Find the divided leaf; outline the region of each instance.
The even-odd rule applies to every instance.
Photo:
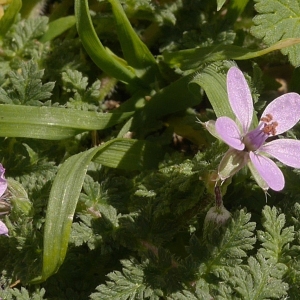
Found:
[[[89,297],[94,300],[106,300],[116,299],[120,300],[133,299],[145,299],[160,300],[159,296],[154,294],[153,290],[149,287],[145,285],[144,280],[144,273],[142,267],[136,263],[127,260],[122,262],[124,267],[122,272],[116,271],[111,273],[107,275],[110,280],[105,285],[103,284],[97,287],[98,292],[94,293]]]
[[[29,294],[29,292],[23,287],[22,286],[20,290],[16,288],[12,289],[9,290],[9,291],[11,295],[5,295],[5,299],[10,300],[16,299],[21,300],[42,300],[47,298],[44,298],[45,292],[46,292],[44,288],[40,289],[41,290],[36,289],[36,290],[33,294]]]
[[[66,92],[74,94],[74,96],[69,98],[67,105],[67,107],[72,108],[86,110],[97,110],[97,106],[92,104],[98,104],[100,96],[100,88],[101,84],[99,80],[97,80],[91,85],[93,86],[88,87],[88,78],[83,76],[81,72],[74,70],[68,69],[67,71],[62,73],[62,78],[64,86],[63,87]]]
[[[259,14],[253,18],[254,25],[251,29],[251,33],[256,37],[263,40],[267,45],[271,45],[281,40],[288,38],[300,38],[300,29],[299,24],[300,10],[299,1],[295,0],[291,0],[287,1],[283,0],[255,0],[256,3],[255,8]],[[294,46],[281,50],[282,54],[288,55],[290,62],[295,66],[300,66],[300,58],[299,53],[300,49],[300,45],[294,45]]]
[[[194,288],[195,288],[193,292],[189,290],[185,290],[172,294],[170,298],[169,296],[167,299],[178,300],[190,300],[209,299],[213,299],[212,295],[210,294],[209,285],[205,280],[201,279],[198,281],[197,281]]]
[[[101,235],[97,234],[95,234],[94,230],[92,227],[92,222],[93,218],[91,216],[81,215],[80,216],[81,222],[77,222],[73,223],[72,227],[71,238],[70,236],[71,243],[72,243],[76,246],[80,246],[86,243],[88,247],[90,250],[94,250],[97,246],[100,242],[101,243],[102,239]]]
[[[259,250],[259,253],[263,255],[266,258],[271,258],[277,262],[283,262],[289,257],[286,257],[286,252],[290,249],[289,245],[294,239],[294,230],[293,226],[284,228],[285,222],[285,214],[278,214],[277,210],[274,206],[272,209],[268,206],[265,206],[263,213],[263,224],[265,231],[258,230],[258,238],[262,243],[263,248]]]
[[[230,270],[230,275],[229,280],[234,290],[241,296],[237,299],[250,300],[256,299],[267,300],[271,298],[279,299],[287,294],[288,284],[287,284],[281,280],[285,272],[285,269],[282,264],[276,264],[271,260],[266,260],[262,255],[257,255],[257,258],[249,257],[248,262],[248,266],[237,266],[233,269]]]
[[[42,51],[43,45],[36,40],[39,38],[47,31],[48,18],[44,16],[43,17],[31,18],[23,20],[12,26],[10,30],[5,37],[5,44],[19,57],[28,59],[28,57],[33,58],[40,58]]]
[[[6,90],[0,87],[0,102],[7,104],[26,105],[35,106],[39,106],[43,105],[43,101],[47,101],[51,97],[54,86],[55,82],[50,82],[43,84],[41,80],[45,71],[39,70],[37,65],[34,61],[30,61],[27,63],[22,63],[20,72],[10,72],[8,75],[11,87]]]

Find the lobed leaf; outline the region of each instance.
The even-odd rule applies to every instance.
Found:
[[[240,299],[249,300],[257,299],[266,300],[273,298],[275,299],[279,299],[287,294],[288,284],[283,281],[282,278],[285,272],[284,267],[282,270],[282,264],[277,264],[271,260],[267,260],[263,257],[261,255],[257,255],[257,258],[249,257],[248,262],[248,266],[244,267],[238,266],[231,270],[229,280],[233,288],[240,297]]]
[[[300,30],[299,23],[300,11],[299,0],[255,0],[255,8],[258,13],[253,19],[254,26],[251,29],[251,33],[256,37],[263,40],[265,44],[270,45],[282,40],[289,38],[300,38]],[[292,65],[296,66],[300,66],[300,56],[299,58],[300,45],[296,45],[280,51],[284,54],[287,55]]]
[[[209,285],[205,280],[201,279],[197,281],[193,287],[193,291],[189,290],[184,290],[174,293],[169,297],[166,299],[171,300],[190,300],[209,299],[213,299],[209,289]]]
[[[121,263],[124,265],[123,272],[116,271],[108,274],[110,281],[97,287],[97,292],[92,294],[90,297],[94,300],[118,299],[122,300],[131,299],[147,299],[151,295],[150,299],[155,300],[159,300],[159,297],[153,293],[152,289],[145,284],[143,280],[144,278],[144,273],[142,267],[136,263],[129,261],[124,261]]]
[[[8,33],[8,37],[11,41],[13,51],[17,52],[19,56],[21,53],[25,56],[31,53],[31,57],[35,56],[30,52],[34,50],[39,47],[39,43],[37,43],[37,39],[38,39],[46,32],[48,23],[48,17],[43,16],[36,18],[30,18],[18,23],[14,26],[14,30]]]
[[[12,87],[5,90],[0,87],[0,103],[13,104],[22,104],[26,105],[39,106],[41,105],[51,97],[53,88],[55,84],[54,82],[48,82],[43,85],[41,80],[44,74],[44,70],[39,70],[37,65],[34,61],[30,61],[27,63],[22,63],[21,67],[18,71],[12,72],[14,71],[9,72],[8,78],[11,83]]]
[[[285,222],[285,218],[284,214],[278,214],[276,207],[270,208],[269,206],[265,206],[263,212],[263,220],[262,224],[265,229],[265,231],[258,230],[258,238],[262,243],[263,248],[258,251],[262,254],[267,258],[271,258],[277,262],[284,262],[284,260],[288,258],[285,253],[289,248],[289,243],[293,242],[294,238],[294,228],[291,226],[284,229]]]

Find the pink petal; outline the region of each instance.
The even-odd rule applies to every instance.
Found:
[[[267,184],[265,180],[263,180],[256,168],[255,168],[253,164],[250,159],[247,165],[250,170],[252,175],[254,179],[257,183],[265,192],[269,189],[269,185]]]
[[[235,122],[231,119],[227,117],[221,117],[216,120],[215,127],[216,131],[222,140],[227,144],[233,148],[239,150],[243,150],[245,146],[242,142],[240,131]]]
[[[276,128],[276,134],[280,134],[290,129],[299,121],[300,117],[300,96],[296,93],[287,93],[277,98],[270,103],[263,112],[262,117],[266,117],[267,114],[271,115],[273,119],[271,122],[277,122],[278,124]]]
[[[300,168],[300,142],[299,140],[287,139],[278,139],[267,143],[260,148],[259,151],[267,153],[286,165],[296,168]]]
[[[5,224],[1,221],[0,222],[0,235],[8,235],[8,229]]]
[[[5,170],[2,165],[1,163],[0,166],[0,198],[3,195],[7,188],[7,182],[4,176]]]
[[[283,175],[281,171],[275,163],[270,159],[264,156],[250,152],[249,155],[252,163],[257,170],[259,174],[262,178],[272,190],[279,191],[283,189],[285,184],[284,176]]]
[[[251,124],[253,113],[253,103],[251,93],[247,83],[242,72],[236,67],[229,68],[227,75],[227,89],[229,101],[232,109],[237,118],[242,126],[243,134],[247,133],[249,128]]]

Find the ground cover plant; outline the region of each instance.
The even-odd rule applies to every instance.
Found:
[[[153,299],[195,300],[200,299],[298,299],[300,284],[300,127],[300,30],[298,24],[300,13],[300,0],[89,0],[38,1],[0,0],[0,299]]]

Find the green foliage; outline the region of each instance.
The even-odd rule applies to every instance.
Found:
[[[0,299],[154,299],[187,299],[298,299],[300,276],[300,242],[299,171],[282,167],[286,180],[285,189],[279,193],[269,192],[267,207],[265,196],[245,168],[237,176],[225,181],[220,188],[227,214],[224,222],[216,224],[207,212],[215,206],[215,183],[218,165],[228,147],[209,134],[202,122],[224,116],[235,118],[227,98],[226,73],[236,60],[250,86],[255,106],[254,119],[274,95],[298,89],[299,73],[287,64],[298,65],[299,34],[295,25],[299,12],[298,1],[256,1],[257,14],[251,1],[169,0],[82,0],[70,1],[29,1],[14,0],[3,6],[4,14],[0,21],[0,158],[9,187],[0,200],[0,217],[9,229],[9,237],[0,235]],[[299,138],[300,126],[286,133],[289,138]]]

